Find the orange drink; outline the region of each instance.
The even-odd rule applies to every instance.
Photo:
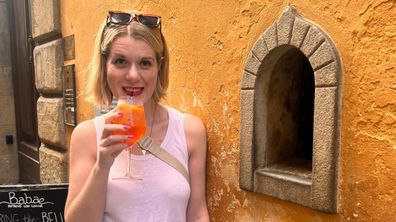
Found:
[[[123,103],[122,104],[118,104],[116,109],[118,113],[119,112],[123,114],[121,116],[116,119],[115,119],[113,123],[126,125],[131,127],[131,129],[127,131],[117,132],[113,133],[116,135],[131,135],[134,137],[124,142],[130,146],[134,144],[145,134],[146,130],[146,126],[144,109],[142,105],[134,105]]]
[[[144,108],[142,98],[138,97],[128,96],[119,96],[117,103],[116,111],[123,114],[117,118],[112,122],[116,124],[121,124],[129,127],[130,129],[127,131],[115,132],[112,134],[119,135],[129,135],[132,137],[122,142],[126,144],[131,148],[131,145],[135,144],[145,133],[147,129],[146,124]],[[127,167],[126,172],[124,176],[120,177],[112,178],[116,180],[121,179],[140,179],[135,177],[135,176],[131,174],[131,159],[132,158],[127,158]],[[132,153],[132,149],[128,149],[128,153],[129,157],[130,157]]]

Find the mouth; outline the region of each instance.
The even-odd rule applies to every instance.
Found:
[[[130,96],[137,96],[141,95],[144,89],[144,87],[122,87],[122,88],[124,92],[125,93]]]

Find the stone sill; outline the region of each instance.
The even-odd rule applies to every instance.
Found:
[[[312,176],[312,162],[311,160],[307,160],[295,157],[291,157],[291,158],[272,164],[267,167],[262,169],[264,172],[280,174],[291,175],[311,180]]]
[[[259,169],[255,171],[254,186],[256,192],[275,197],[284,200],[303,205],[304,206],[311,207],[311,198],[312,180],[310,179],[311,175],[310,170],[309,174],[305,169],[301,168],[295,170],[296,174],[294,174],[288,169],[286,172],[283,167],[279,168],[265,168]]]

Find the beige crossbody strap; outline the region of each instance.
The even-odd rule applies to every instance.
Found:
[[[171,154],[162,148],[161,148],[159,144],[154,141],[151,137],[147,136],[145,136],[138,142],[137,143],[138,145],[141,149],[151,153],[153,155],[160,159],[175,169],[182,174],[189,184],[189,176],[187,171],[183,165]]]

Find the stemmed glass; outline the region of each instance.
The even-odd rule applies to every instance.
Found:
[[[134,137],[127,140],[123,142],[128,145],[127,151],[128,149],[128,163],[125,175],[119,178],[112,178],[115,179],[141,179],[134,177],[131,173],[131,157],[132,145],[136,143],[139,139],[143,137],[147,129],[144,109],[143,102],[139,97],[127,96],[119,96],[117,103],[116,111],[124,114],[116,119],[115,119],[113,123],[126,125],[130,127],[129,131],[117,132],[113,134],[120,135],[130,135]]]

